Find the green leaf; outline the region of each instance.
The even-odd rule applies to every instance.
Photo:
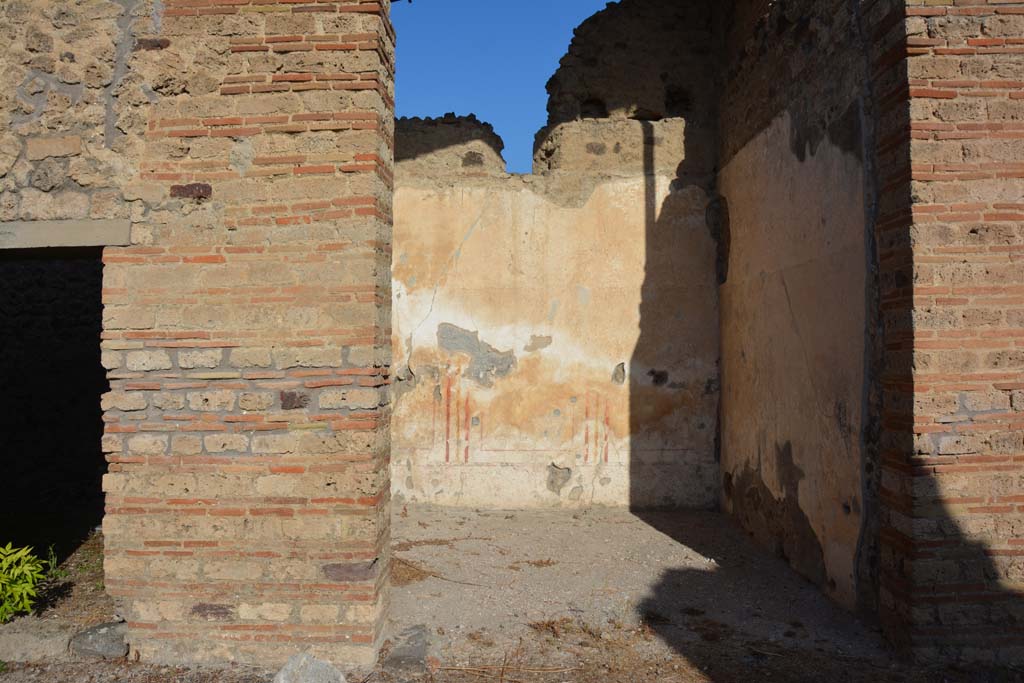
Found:
[[[0,623],[6,622],[15,615],[31,611],[38,593],[38,585],[44,580],[46,573],[46,566],[44,561],[34,555],[31,547],[14,548],[10,542],[0,548]]]

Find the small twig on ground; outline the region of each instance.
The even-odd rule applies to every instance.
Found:
[[[493,586],[451,579],[421,567],[396,556],[392,556],[394,560],[424,573],[434,578],[451,583],[475,587],[492,588]]]
[[[777,657],[781,657],[784,655],[781,653],[777,653],[761,650],[757,648],[752,647],[748,645],[747,648],[753,652],[766,656]]]
[[[478,665],[465,667],[447,666],[439,667],[439,670],[456,671],[485,671],[490,672],[503,670],[514,673],[549,673],[553,674],[558,673],[570,673],[579,670],[579,667],[548,668],[542,667],[537,668],[529,667],[522,667],[506,665]]]
[[[502,673],[496,673],[492,671],[478,671],[471,668],[454,668],[450,669],[441,669],[461,673],[483,679],[488,680],[498,681],[498,683],[527,683],[524,680],[515,678],[507,677]]]

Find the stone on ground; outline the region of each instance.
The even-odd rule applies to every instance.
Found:
[[[416,625],[404,630],[396,636],[395,641],[385,662],[385,669],[396,671],[420,671],[425,670],[429,647],[429,631],[425,625]]]
[[[274,678],[272,683],[346,683],[345,676],[331,664],[320,660],[306,653],[302,653],[293,656]]]
[[[128,645],[125,638],[127,625],[123,623],[106,623],[88,629],[74,636],[71,641],[70,646],[73,653],[80,656],[110,659],[117,659],[125,657],[128,652]]]

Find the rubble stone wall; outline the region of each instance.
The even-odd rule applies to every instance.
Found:
[[[0,10],[0,40],[4,45],[0,73],[0,222],[129,218],[130,208],[124,197],[124,185],[133,172],[125,129],[132,127],[135,107],[146,100],[142,91],[124,98],[123,83],[130,57],[138,48],[128,31],[133,3],[97,0],[81,3],[30,2],[21,0],[4,3]]]

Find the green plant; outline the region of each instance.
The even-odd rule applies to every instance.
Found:
[[[45,563],[47,568],[46,575],[48,579],[60,580],[69,577],[69,572],[59,566],[59,562],[56,554],[54,545],[50,545],[48,549],[48,555]]]
[[[45,562],[34,555],[31,547],[15,548],[9,543],[0,549],[0,623],[4,623],[17,614],[31,611],[37,593],[36,586],[46,578]]]

